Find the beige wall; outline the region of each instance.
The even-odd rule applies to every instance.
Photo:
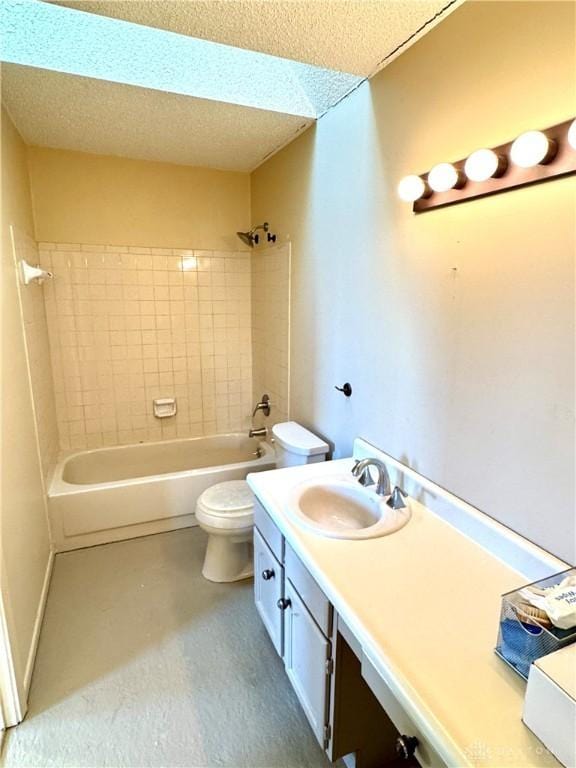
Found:
[[[240,431],[248,428],[251,402],[250,256],[246,252],[166,249],[125,246],[98,246],[75,243],[42,243],[41,263],[55,275],[45,287],[61,449],[76,449]],[[153,415],[153,399],[175,397],[179,408],[176,416],[160,420]]]
[[[292,238],[291,415],[335,442],[336,456],[349,454],[354,436],[359,434],[562,558],[574,559],[574,257],[576,246],[575,178],[567,178],[415,216],[396,196],[396,184],[405,173],[424,172],[438,161],[459,159],[478,147],[499,144],[532,127],[545,127],[570,117],[574,109],[575,75],[574,4],[559,2],[467,2],[381,73],[324,116],[317,125],[257,170],[252,177],[252,218],[269,220],[279,236]],[[348,402],[333,387],[350,380],[355,392]]]
[[[57,459],[59,441],[55,402],[53,374],[45,302],[45,294],[51,284],[50,280],[44,283],[32,282],[27,287],[18,282],[26,348],[39,452],[45,486]],[[19,230],[14,229],[14,248],[15,268],[18,269],[18,262],[23,259],[34,266],[40,263],[40,255],[37,243],[33,238]]]
[[[10,234],[10,224],[15,227],[21,238],[33,237],[33,226],[25,147],[7,115],[2,111],[2,282],[1,305],[1,443],[0,464],[1,470],[0,521],[2,572],[2,599],[6,613],[17,679],[22,696],[31,670],[30,661],[34,651],[35,635],[50,551],[42,471],[34,414],[32,390],[29,377],[25,334]],[[42,322],[31,309],[34,326],[30,330],[33,335]]]
[[[128,245],[150,247],[237,250],[240,244],[234,232],[250,227],[249,192],[249,174],[223,171],[36,147],[30,147],[28,153],[37,241],[69,243]]]
[[[272,404],[270,417],[266,417],[260,412],[254,417],[254,424],[258,426],[268,426],[288,420],[289,416],[289,315],[290,293],[290,244],[283,244],[268,248],[255,249],[251,256],[252,334],[252,380],[253,404],[259,402],[263,394],[268,394]]]

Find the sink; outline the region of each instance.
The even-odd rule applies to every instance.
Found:
[[[369,539],[391,534],[404,526],[411,517],[409,498],[405,500],[406,508],[399,510],[391,509],[386,503],[386,497],[378,496],[374,491],[362,486],[348,477],[312,480],[302,483],[294,488],[287,505],[287,512],[302,526],[326,537],[344,539]]]

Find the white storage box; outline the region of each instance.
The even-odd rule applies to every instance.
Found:
[[[576,645],[571,645],[539,659],[531,665],[524,705],[523,721],[564,766],[572,768],[576,765]]]

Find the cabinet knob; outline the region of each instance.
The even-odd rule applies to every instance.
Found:
[[[262,578],[266,581],[270,580],[270,579],[274,578],[275,574],[273,570],[269,569],[265,569],[262,573]]]
[[[291,603],[290,599],[286,598],[280,598],[277,602],[277,606],[279,609],[283,611],[287,609],[291,604]]]
[[[400,735],[396,741],[396,752],[401,759],[407,760],[412,758],[419,743],[418,738],[404,735]]]

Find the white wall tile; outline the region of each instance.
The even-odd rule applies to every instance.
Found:
[[[249,278],[250,257],[245,254],[125,246],[43,243],[40,256],[56,273],[44,303],[48,323],[55,391],[58,399],[57,417],[61,449],[82,448],[209,434],[224,430],[241,431],[250,427],[251,390],[242,386],[251,376],[251,301]],[[177,396],[179,413],[172,419],[160,421],[153,417],[153,398]],[[222,387],[222,396],[234,398],[215,409],[216,386]],[[221,331],[216,338],[215,325]]]

